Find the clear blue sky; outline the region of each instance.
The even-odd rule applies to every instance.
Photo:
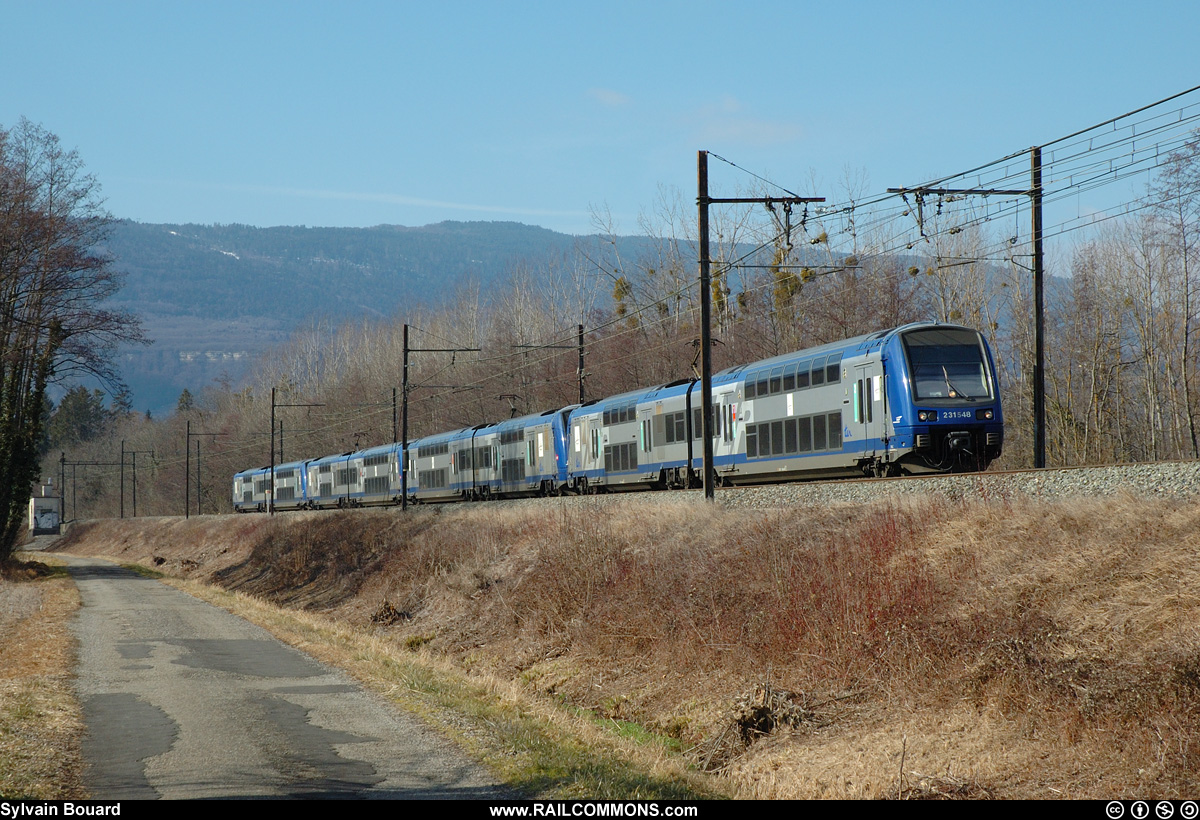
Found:
[[[949,174],[1058,137],[1200,83],[1200,5],[1186,2],[799,2],[431,2],[76,2],[0,0],[0,125],[26,117],[57,133],[99,179],[113,215],[143,221],[327,226],[420,225],[446,220],[513,220],[571,233],[591,232],[593,209],[608,209],[621,233],[637,233],[639,212],[653,208],[661,185],[680,190],[689,205],[695,198],[696,151],[704,148],[804,194],[836,196],[847,170],[867,177],[869,193]],[[713,166],[713,189],[718,195],[750,180],[726,166]]]

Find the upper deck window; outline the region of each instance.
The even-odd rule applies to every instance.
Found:
[[[944,399],[975,400],[991,400],[993,395],[980,335],[975,331],[952,328],[936,328],[906,333],[903,338],[912,374],[913,396],[915,400]]]

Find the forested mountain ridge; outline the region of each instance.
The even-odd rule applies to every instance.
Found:
[[[128,278],[117,299],[142,311],[227,319],[266,312],[275,317],[346,311],[387,312],[406,298],[419,294],[425,299],[442,294],[467,277],[489,280],[501,275],[512,262],[527,256],[542,258],[571,251],[576,238],[537,227],[508,222],[446,222],[418,228],[385,225],[369,228],[254,227],[243,225],[168,225],[121,221],[106,246]]]
[[[117,222],[105,246],[126,281],[110,303],[139,315],[152,346],[123,350],[119,364],[137,409],[158,413],[171,409],[184,387],[195,391],[216,379],[238,380],[251,362],[305,324],[319,319],[338,323],[355,317],[389,317],[414,302],[431,308],[453,298],[455,290],[472,281],[485,287],[505,281],[514,267],[526,262],[542,270],[546,261],[567,257],[582,243],[608,242],[597,237],[577,237],[514,222],[446,222],[420,227],[384,225],[369,228],[255,227],[244,225],[147,224],[126,220]],[[617,240],[632,252],[650,239],[627,237]]]

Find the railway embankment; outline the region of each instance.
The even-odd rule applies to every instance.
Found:
[[[1200,518],[1191,479],[1173,478],[1095,472],[1064,492],[1055,473],[1016,474],[1005,487],[968,477],[970,490],[917,491],[915,482],[803,485],[723,492],[717,505],[705,505],[692,494],[661,494],[332,513],[114,520],[80,523],[61,544],[68,551],[98,554],[245,593],[278,606],[302,610],[401,649],[415,662],[453,669],[465,679],[501,680],[529,699],[655,746],[699,772],[720,791],[763,798],[939,796],[1012,798],[1186,796],[1200,787]]]

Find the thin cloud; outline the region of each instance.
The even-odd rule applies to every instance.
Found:
[[[608,107],[619,107],[627,105],[631,102],[631,98],[626,95],[612,89],[600,88],[593,88],[588,91],[588,95],[602,104]]]
[[[567,211],[494,205],[427,199],[399,194],[285,187],[206,182],[155,180],[156,183],[239,193],[310,199],[366,202],[482,213],[563,217],[589,216],[586,211]]]
[[[786,144],[801,139],[804,134],[803,126],[784,120],[772,120],[752,116],[746,105],[732,95],[724,95],[719,100],[701,107],[692,118],[703,140],[707,141],[759,146]]]

